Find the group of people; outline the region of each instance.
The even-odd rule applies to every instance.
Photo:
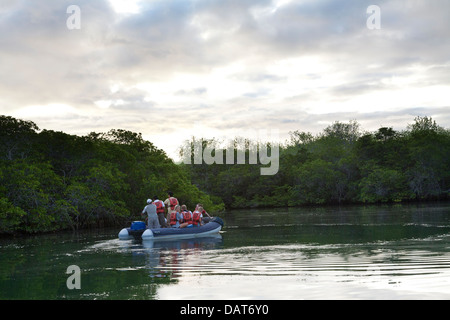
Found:
[[[157,196],[147,200],[147,204],[143,210],[142,215],[148,214],[148,226],[150,229],[157,228],[166,228],[170,227],[174,228],[197,227],[201,226],[203,224],[202,219],[204,214],[210,218],[209,214],[204,209],[202,204],[197,204],[194,212],[189,211],[186,205],[180,205],[177,198],[174,197],[172,192],[168,191],[168,197],[164,202],[159,200]],[[167,211],[167,217],[166,214],[166,209]]]

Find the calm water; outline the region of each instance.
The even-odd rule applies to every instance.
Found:
[[[250,210],[234,211],[222,214],[225,224],[223,231],[218,237],[199,240],[156,243],[117,240],[118,229],[76,234],[69,233],[0,241],[0,299],[450,299],[450,203],[429,205],[407,205],[358,207],[296,208],[277,210]],[[69,276],[66,272],[69,265],[79,265],[81,289],[68,289],[66,281]]]

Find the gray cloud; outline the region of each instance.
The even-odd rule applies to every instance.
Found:
[[[328,121],[358,119],[372,128],[385,120],[402,127],[418,113],[435,116],[439,124],[450,127],[448,104],[442,99],[435,103],[436,89],[450,87],[450,41],[450,2],[431,0],[402,1],[398,0],[377,0],[381,10],[381,30],[366,29],[367,8],[374,1],[364,0],[318,0],[290,1],[254,0],[142,1],[140,13],[125,15],[117,14],[107,0],[20,1],[8,0],[0,3],[0,113],[12,114],[26,107],[59,104],[71,106],[67,113],[49,114],[36,112],[29,115],[40,127],[80,133],[121,128],[142,132],[148,136],[170,132],[166,120],[175,117],[181,122],[190,124],[200,121],[220,130],[256,125],[287,130],[320,131]],[[354,112],[339,110],[341,104],[366,97],[380,96],[398,91],[398,96],[384,101],[381,110],[373,110],[363,105]],[[73,3],[81,8],[81,30],[68,30],[66,26],[66,8]],[[279,68],[284,60],[315,57],[321,62],[317,70],[307,65]],[[423,98],[416,102],[404,102],[402,93],[423,92]],[[191,75],[195,81],[172,82],[178,75]],[[319,112],[320,102],[331,104],[327,112]],[[99,101],[103,101],[107,109],[99,107]],[[143,84],[152,84],[148,90]]]
[[[206,93],[207,92],[207,88],[203,87],[198,87],[200,88],[196,88],[185,90],[183,89],[176,92],[175,94],[178,95],[202,95]]]

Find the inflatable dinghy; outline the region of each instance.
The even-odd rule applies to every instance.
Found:
[[[120,240],[127,240],[132,239],[141,240],[172,240],[196,238],[214,235],[219,233],[224,224],[222,219],[218,217],[213,217],[210,221],[199,227],[173,228],[162,228],[148,229],[143,221],[136,221],[132,223],[130,228],[123,228],[118,235]]]

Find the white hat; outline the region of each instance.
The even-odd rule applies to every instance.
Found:
[[[147,199],[147,204],[151,204],[152,202],[152,200],[151,199]]]

